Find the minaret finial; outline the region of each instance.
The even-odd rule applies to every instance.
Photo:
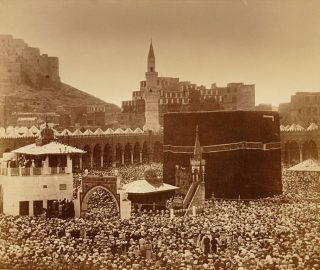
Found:
[[[148,64],[147,68],[148,72],[155,72],[155,57],[153,48],[152,39],[151,37],[150,48],[149,46],[148,60]]]
[[[198,124],[196,127],[195,147],[194,148],[194,159],[198,159],[201,160],[202,158],[202,148],[200,144],[199,136],[198,131]]]

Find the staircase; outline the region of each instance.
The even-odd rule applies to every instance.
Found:
[[[186,211],[184,216],[186,216],[191,213],[193,205],[194,206],[199,206],[205,203],[205,190],[204,183],[202,182],[194,182],[193,185],[191,185],[185,198],[186,199],[189,193],[188,201],[186,200],[186,205],[184,205],[184,208],[187,208],[187,211]]]
[[[187,193],[183,201],[183,208],[186,209],[189,205],[193,197],[197,187],[197,183],[196,182],[192,182],[192,183],[189,188]]]

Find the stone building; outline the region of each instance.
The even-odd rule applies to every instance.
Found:
[[[146,79],[140,82],[140,90],[132,92],[132,100],[122,102],[122,114],[132,115],[132,121],[138,120],[141,123],[141,118],[145,117],[145,129],[150,129],[159,130],[159,125],[163,126],[163,115],[168,112],[215,110],[255,110],[255,85],[246,85],[242,83],[230,83],[225,87],[219,87],[214,84],[208,89],[204,86],[199,86],[188,81],[180,81],[179,78],[169,77],[160,77],[156,71],[156,64],[154,50],[151,42],[147,61],[147,66]],[[139,125],[137,122],[135,126]]]
[[[286,125],[290,125],[294,123],[299,124],[306,128],[312,123],[320,124],[320,92],[296,92],[296,94],[291,97],[291,101],[287,103],[281,103],[279,106],[279,111],[281,118],[281,124]]]
[[[59,61],[57,57],[50,57],[46,54],[40,54],[40,49],[30,47],[21,39],[15,39],[10,35],[0,35],[0,87],[10,87],[17,85],[23,81],[27,81],[35,85],[40,77],[49,78],[56,81],[60,81],[59,72]]]

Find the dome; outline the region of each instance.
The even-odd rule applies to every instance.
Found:
[[[145,170],[144,175],[145,180],[149,182],[150,184],[157,185],[161,185],[162,183],[162,182],[158,177],[156,172],[157,171],[151,168],[149,168]]]
[[[55,138],[54,134],[54,130],[47,125],[45,125],[47,126],[40,131],[41,136],[39,137],[41,137],[41,141],[38,142],[42,145],[43,145],[48,143],[54,140]]]

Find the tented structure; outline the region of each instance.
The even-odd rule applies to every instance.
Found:
[[[140,128],[136,128],[134,131],[134,133],[139,134],[144,132],[140,129]]]
[[[73,136],[77,136],[82,135],[82,132],[78,129],[76,129],[72,134]]]
[[[297,124],[293,124],[286,130],[289,131],[305,131],[305,130],[301,125]]]
[[[94,133],[89,129],[87,129],[84,133],[83,131],[83,135],[93,135]]]
[[[108,134],[113,134],[114,133],[113,129],[109,128],[103,133]]]
[[[129,128],[128,127],[125,131],[126,134],[129,134],[134,132]]]
[[[37,135],[39,132],[40,131],[37,127],[33,126],[28,130],[35,135]]]
[[[59,134],[63,136],[72,135],[72,132],[67,129],[65,129]]]
[[[94,135],[104,135],[104,133],[102,129],[100,128],[98,128],[94,133]]]
[[[313,131],[318,129],[318,125],[314,123],[311,123],[307,129],[307,131]]]
[[[282,125],[280,125],[280,131],[286,131],[286,127]]]
[[[123,134],[124,132],[121,128],[117,128],[114,132],[116,134]]]

